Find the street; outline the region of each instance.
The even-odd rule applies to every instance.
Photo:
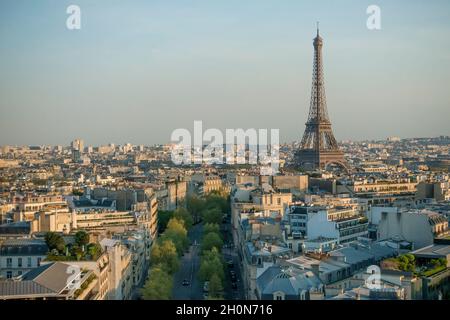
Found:
[[[172,298],[175,300],[199,300],[203,299],[203,285],[198,278],[198,272],[200,265],[200,258],[199,256],[200,250],[199,246],[201,241],[203,228],[202,224],[195,224],[188,233],[191,244],[189,248],[189,252],[184,254],[181,259],[180,268],[178,272],[174,276],[174,282]],[[183,286],[182,283],[185,279],[189,281],[189,286]]]
[[[227,247],[222,249],[222,252],[225,262],[233,261],[233,268],[226,267],[226,278],[224,288],[224,298],[228,300],[244,300],[244,290],[241,273],[239,257],[236,250],[233,245],[231,248]],[[233,240],[231,230],[231,223],[227,218],[227,223],[222,225],[222,233],[224,236],[224,243],[228,243],[233,244]],[[232,281],[231,280],[230,271],[232,270],[236,273],[236,279],[237,289],[233,289],[231,285]]]
[[[191,244],[189,248],[189,252],[185,253],[181,258],[180,269],[174,274],[174,283],[172,297],[175,300],[203,300],[203,284],[198,277],[198,273],[200,266],[200,245],[203,234],[203,224],[196,224],[189,230],[188,235]],[[240,264],[238,255],[234,247],[232,248],[223,248],[222,252],[225,262],[229,261],[233,261],[233,268],[225,267],[225,271],[224,298],[231,300],[242,300],[244,296],[244,291],[243,284],[241,279]],[[232,243],[231,228],[231,224],[227,223],[221,225],[222,233],[224,239],[224,243]],[[237,281],[237,289],[232,289],[230,273],[231,269],[235,272]],[[183,287],[183,280],[189,280],[189,285]]]

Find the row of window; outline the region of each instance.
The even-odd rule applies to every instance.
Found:
[[[26,265],[24,260],[22,257],[18,257],[17,259],[16,257],[16,264],[14,266],[13,261],[13,258],[6,258],[6,268],[13,268],[13,266],[18,268],[27,267],[27,268],[36,267],[40,266],[42,257],[37,257],[36,259],[36,263],[33,267],[32,258],[33,257],[27,257],[26,260]]]
[[[292,226],[297,227],[306,227],[306,223],[300,222],[292,222]]]

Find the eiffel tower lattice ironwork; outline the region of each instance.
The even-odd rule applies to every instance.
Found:
[[[344,158],[344,154],[339,148],[332,131],[331,122],[328,115],[325,92],[324,81],[322,55],[323,40],[319,34],[319,29],[317,26],[317,36],[313,39],[314,53],[314,59],[311,98],[309,113],[304,134],[299,149],[296,154],[295,164],[304,167],[310,167],[316,169],[324,169],[328,164],[333,163],[338,164],[347,169],[347,164]]]

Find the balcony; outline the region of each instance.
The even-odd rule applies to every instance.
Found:
[[[93,291],[93,288],[98,284],[98,280],[96,275],[91,271],[89,271],[85,273],[84,274],[80,280],[81,284],[80,288],[74,291],[74,299],[77,300],[92,300],[92,297],[96,295]]]

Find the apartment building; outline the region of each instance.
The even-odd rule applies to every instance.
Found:
[[[353,208],[341,207],[335,207],[315,211],[309,210],[308,213],[308,219],[306,223],[307,236],[311,239],[320,237],[335,238],[339,244],[347,243],[356,240],[360,237],[368,237],[368,222],[367,218],[359,213],[359,211]]]
[[[309,253],[305,255],[298,256],[287,261],[287,263],[302,269],[311,271],[318,276],[326,287],[325,293],[329,285],[334,288],[339,287],[345,289],[351,286],[349,282],[354,274],[366,271],[367,267],[374,265],[379,265],[381,261],[387,258],[392,257],[397,255],[397,251],[383,244],[375,243],[356,242],[351,245],[344,246],[325,254]]]
[[[441,237],[449,234],[448,223],[448,219],[443,215],[429,210],[407,209],[395,207],[371,207],[371,222],[377,226],[377,239],[381,239],[398,238],[413,242],[414,248],[418,249],[433,244],[434,238]]]
[[[110,289],[110,277],[111,267],[108,252],[103,252],[97,260],[87,261],[68,261],[67,264],[71,265],[74,269],[87,270],[92,271],[97,281],[93,290],[97,294],[92,298],[95,300],[107,300]]]
[[[165,182],[164,185],[157,189],[155,191],[158,201],[158,207],[162,210],[167,211],[171,211],[176,209],[185,205],[185,200],[187,193],[187,181],[180,181],[176,179],[172,179]]]
[[[132,271],[132,254],[125,245],[122,244],[119,240],[109,239],[104,239],[99,243],[107,254],[110,262],[110,274],[108,278],[109,282],[109,289],[107,297],[108,300],[127,300],[131,299],[133,286]]]
[[[55,262],[51,262],[36,268],[12,281],[10,280],[0,280],[0,300],[97,300],[102,297],[99,291],[99,281],[98,277],[94,271],[87,269],[81,269],[71,263]]]
[[[443,201],[450,200],[450,181],[440,181],[438,182],[419,182],[417,186],[416,200],[433,199],[437,201]]]
[[[113,238],[115,240],[119,240],[128,250],[132,254],[131,259],[131,275],[132,283],[133,287],[141,287],[146,278],[149,265],[151,244],[148,240],[147,236],[147,232],[144,230],[134,230],[136,231],[131,231],[115,234]]]
[[[21,195],[16,195],[11,199],[11,203],[13,206],[14,217],[14,221],[29,221],[34,218],[34,214],[42,210],[45,210],[46,207],[57,206],[68,206],[62,195],[41,195],[27,194],[23,196]]]
[[[48,250],[46,243],[42,240],[34,239],[10,239],[8,240],[0,241],[0,278],[9,279],[23,275],[29,271],[40,266],[42,261],[46,258]]]
[[[414,182],[409,179],[386,180],[378,179],[372,177],[367,179],[352,181],[349,183],[342,183],[337,186],[337,193],[348,193],[352,196],[368,200],[367,201],[368,205],[374,205],[391,203],[398,199],[414,199],[417,188],[417,182]]]
[[[258,300],[323,300],[325,296],[324,287],[321,281],[313,272],[291,267],[284,267],[279,265],[275,265],[267,268],[256,280],[256,295]]]

